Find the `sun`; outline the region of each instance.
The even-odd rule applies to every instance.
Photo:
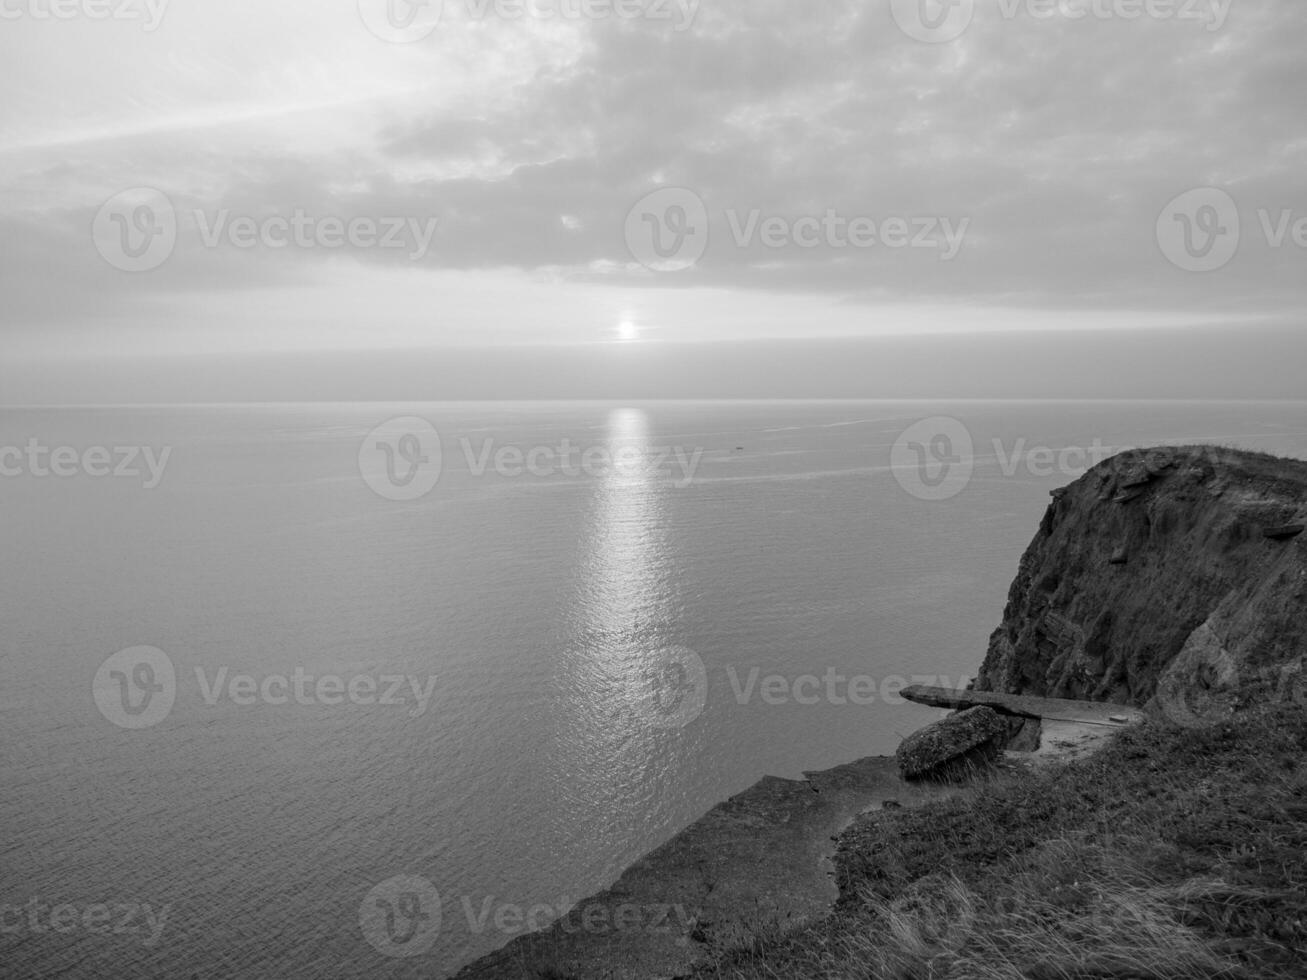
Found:
[[[639,327],[633,322],[628,320],[624,320],[617,326],[617,336],[620,341],[625,343],[636,342],[639,338]]]

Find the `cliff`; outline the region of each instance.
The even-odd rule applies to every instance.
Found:
[[[584,901],[548,929],[525,936],[464,968],[457,980],[516,977],[621,980],[652,977],[923,975],[978,942],[982,961],[1024,962],[1044,976],[1050,947],[1068,950],[1072,960],[1118,947],[1155,954],[1158,976],[1302,976],[1299,959],[1284,973],[1269,971],[1307,923],[1307,907],[1286,902],[1253,853],[1244,902],[1262,902],[1252,925],[1220,909],[1211,932],[1254,949],[1258,972],[1243,974],[1224,948],[1196,946],[1189,924],[1140,936],[1091,932],[1133,918],[1099,911],[1051,938],[998,911],[1014,902],[1040,908],[1039,922],[1064,917],[1068,909],[1041,906],[1054,878],[1079,885],[1108,864],[1189,867],[1173,856],[1122,852],[1116,823],[1185,851],[1194,868],[1225,853],[1206,824],[1214,779],[1228,777],[1231,813],[1212,817],[1244,849],[1248,833],[1264,829],[1279,849],[1267,867],[1296,868],[1307,851],[1290,832],[1307,808],[1307,784],[1283,762],[1301,755],[1307,602],[1307,463],[1227,449],[1195,447],[1116,456],[1055,495],[1020,564],[1000,627],[993,634],[974,692],[909,689],[904,695],[928,705],[964,709],[980,704],[1036,722],[1032,746],[1011,745],[989,792],[974,796],[958,786],[904,781],[893,759],[868,758],[796,781],[769,778],[722,804],[626,871],[611,888]],[[969,908],[966,929],[948,914],[948,943],[912,924],[918,886],[941,877]],[[1099,881],[1104,902],[1139,893],[1150,923],[1193,916],[1192,903],[1158,904],[1135,870],[1132,877]],[[1203,726],[1238,707],[1260,677],[1280,695],[1245,727]],[[1061,851],[1032,862],[1051,841],[1061,847],[1074,835],[1089,850],[1086,868],[1069,870]],[[1152,723],[1124,704],[1148,708],[1197,732]],[[1174,959],[1182,943],[1192,946],[1193,964]],[[985,926],[975,901],[992,903]],[[1101,826],[1113,832],[1099,842],[1091,833]]]
[[[1183,723],[1195,712],[1209,719],[1236,686],[1260,678],[1282,691],[1286,683],[1300,684],[1307,622],[1307,538],[1298,526],[1307,516],[1307,463],[1217,447],[1190,447],[1126,454],[1103,462],[1067,488],[1056,491],[1036,536],[1021,560],[1000,627],[992,635],[976,689],[1082,700],[1107,700],[1155,708]]]
[[[838,897],[833,862],[836,837],[858,815],[886,804],[909,807],[956,794],[956,786],[904,783],[892,758],[869,757],[795,780],[767,777],[711,810],[665,844],[630,866],[610,888],[587,898],[546,930],[520,937],[459,971],[457,980],[566,977],[570,980],[630,980],[689,975],[756,929],[819,921]]]

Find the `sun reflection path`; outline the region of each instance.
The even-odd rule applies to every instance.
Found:
[[[702,662],[694,652],[678,644],[680,602],[668,524],[670,480],[647,465],[659,455],[651,443],[650,421],[645,411],[625,407],[609,414],[605,432],[611,458],[628,463],[616,466],[597,480],[574,606],[568,627],[572,641],[559,666],[558,744],[555,759],[562,791],[576,798],[573,813],[631,812],[657,805],[668,781],[676,777],[680,748],[673,743],[704,712],[708,679]]]
[[[675,645],[678,600],[667,526],[667,474],[653,471],[651,463],[659,454],[651,444],[648,414],[632,407],[612,411],[607,422],[607,445],[612,459],[625,462],[614,466],[598,487],[581,588],[580,629],[593,678],[610,699],[603,705],[607,714],[625,718],[625,725],[641,722],[658,729],[680,727],[702,708],[701,666],[691,652]]]

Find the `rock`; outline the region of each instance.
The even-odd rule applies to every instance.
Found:
[[[1278,541],[1293,539],[1303,534],[1307,529],[1307,525],[1299,524],[1293,524],[1277,527],[1267,528],[1264,532],[1264,536],[1269,539]]]
[[[1265,531],[1296,533],[1307,497],[1307,462],[1212,446],[1192,446],[1167,450],[1175,467],[1150,485],[1139,505],[1120,506],[1110,502],[1138,465],[1137,459],[1108,459],[1075,482],[1057,509],[1056,521],[1045,520],[1021,560],[1001,623],[991,636],[986,659],[976,681],[976,690],[1143,707],[1158,693],[1159,680],[1189,642],[1196,628],[1208,620],[1245,680],[1291,661],[1303,653],[1302,638],[1307,632],[1307,574],[1302,567],[1301,536],[1287,546],[1272,546]],[[1108,563],[1129,542],[1129,573]],[[1167,695],[1185,693],[1176,686]]]
[[[1129,558],[1127,551],[1123,548],[1116,551],[1109,559],[1109,564],[1118,566],[1128,564]]]
[[[1240,678],[1239,666],[1210,620],[1193,631],[1179,654],[1170,663],[1158,682],[1154,703],[1168,721],[1187,727],[1198,727],[1227,719],[1235,709],[1236,688]]]
[[[887,810],[895,810],[902,809],[902,804],[896,800],[886,800],[882,805],[882,809]]]
[[[1009,719],[1009,736],[1005,748],[1010,751],[1017,752],[1035,752],[1040,748],[1042,740],[1042,723],[1040,718]],[[1012,722],[1020,722],[1014,726]]]
[[[1127,716],[1121,715],[1111,715],[1109,721],[1119,724],[1128,724],[1130,720]]]
[[[974,765],[990,761],[999,753],[1008,736],[1008,724],[996,711],[986,707],[975,707],[943,719],[912,734],[901,743],[896,753],[896,759],[901,773],[908,779],[931,777],[948,778],[959,774]]]
[[[1120,493],[1112,499],[1115,504],[1124,504],[1132,502],[1142,496],[1142,492],[1138,490],[1128,490]]]

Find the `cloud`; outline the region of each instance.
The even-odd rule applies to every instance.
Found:
[[[1298,122],[1307,10],[1266,0],[1237,2],[1219,31],[1179,19],[1039,18],[1011,0],[981,0],[969,29],[951,44],[920,44],[897,30],[888,3],[725,0],[702,6],[687,32],[649,21],[505,21],[468,17],[469,6],[450,3],[438,32],[416,45],[386,45],[370,35],[354,13],[299,0],[273,10],[243,0],[223,15],[174,6],[153,35],[105,24],[19,24],[4,43],[6,87],[20,93],[0,114],[8,139],[0,185],[0,251],[8,258],[2,326],[50,331],[97,317],[154,317],[182,330],[219,294],[277,297],[258,313],[274,333],[281,320],[337,314],[309,289],[349,262],[357,290],[388,289],[393,271],[492,273],[601,291],[724,289],[752,310],[779,292],[853,305],[908,304],[1287,315],[1302,309],[1304,249],[1268,245],[1257,214],[1307,216],[1307,145]],[[201,233],[218,215],[262,221],[303,211],[319,219],[400,218],[437,223],[430,249],[417,260],[404,250],[205,247]],[[1197,277],[1166,262],[1153,227],[1166,203],[1189,187],[1225,186],[1239,201],[1245,232],[1238,258],[1218,274]],[[166,264],[146,274],[123,275],[100,261],[86,232],[102,202],[135,185],[163,189],[180,211],[178,247]],[[655,187],[688,187],[705,203],[711,228],[707,250],[690,271],[659,276],[635,262],[623,233],[628,210]],[[945,262],[941,248],[852,247],[824,236],[810,247],[769,248],[758,229],[770,217],[786,226],[835,218],[949,222],[964,233],[956,257]],[[36,58],[55,68],[34,86]]]

